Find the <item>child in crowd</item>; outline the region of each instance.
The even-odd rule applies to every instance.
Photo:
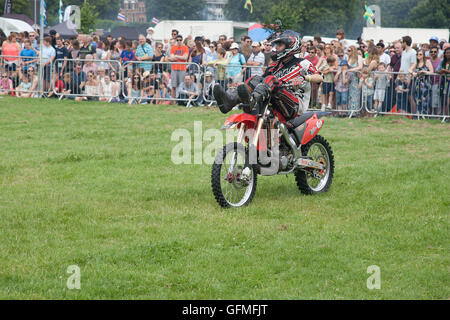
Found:
[[[13,88],[13,84],[12,80],[8,77],[8,73],[7,72],[3,72],[0,81],[0,95],[3,95],[14,94]]]
[[[22,78],[22,80],[20,84],[16,89],[16,96],[19,97],[26,98],[31,97],[32,93],[31,94],[30,89],[32,84],[30,80],[28,75],[23,75]]]
[[[168,99],[162,101],[161,104],[170,104],[170,100],[171,98],[169,93],[169,89],[167,89],[171,87],[171,77],[169,72],[163,72],[161,78],[161,83],[160,81],[161,87],[160,94],[163,99]]]
[[[151,104],[157,104],[161,103],[160,97],[161,99],[160,91],[161,83],[154,71],[145,71],[143,75],[143,95],[146,101]]]
[[[63,80],[59,78],[57,74],[54,74],[54,88],[48,93],[48,97],[56,97],[57,94],[59,94],[63,93],[64,88],[64,84]]]
[[[378,66],[377,71],[380,72],[375,75],[374,79],[375,83],[374,102],[374,107],[377,112],[383,111],[382,110],[382,105],[384,101],[386,93],[386,88],[388,84],[389,79],[388,74],[382,73],[386,71],[386,67],[385,63],[381,62]]]
[[[397,112],[402,113],[406,113],[407,111],[408,96],[409,88],[408,90],[409,84],[409,82],[405,74],[399,74],[396,80],[395,81],[395,86],[397,106]]]
[[[64,88],[60,97],[60,99],[64,98],[73,99],[76,97],[72,95],[71,94],[72,87],[71,78],[71,74],[67,72],[63,76],[63,80]]]
[[[127,41],[125,46],[125,50],[123,50],[120,56],[120,60],[122,64],[124,71],[124,77],[127,78],[132,73],[133,65],[129,62],[135,60],[135,55],[132,49],[132,43],[131,41]]]
[[[362,97],[362,104],[363,108],[365,107],[367,111],[372,111],[373,107],[374,84],[374,80],[371,76],[367,67],[362,68],[361,77],[358,87],[361,91]]]
[[[350,80],[353,74],[350,72],[348,72],[348,63],[346,59],[342,59],[339,64],[339,68],[334,78],[335,83],[337,111],[348,109],[347,108],[348,95]]]
[[[324,80],[322,83],[322,110],[326,109],[331,110],[332,108],[331,106],[335,89],[334,86],[334,73],[337,69],[335,66],[336,58],[333,56],[329,56],[321,65],[319,69],[322,72]]]

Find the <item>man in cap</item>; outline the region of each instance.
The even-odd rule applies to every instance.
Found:
[[[157,42],[155,42],[153,34],[154,34],[154,29],[153,27],[149,27],[147,30],[146,40],[147,39],[151,41],[151,45],[153,49],[154,51],[155,49],[155,43]]]
[[[440,48],[439,44],[439,40],[437,36],[432,36],[429,40],[430,45],[430,49],[432,47],[437,47],[439,48],[438,57],[440,57],[441,56],[443,52]],[[426,54],[427,57],[429,57],[431,52],[427,51]]]
[[[253,42],[252,45],[252,53],[246,63],[249,66],[251,66],[250,71],[250,76],[262,76],[263,72],[263,68],[265,60],[265,56],[264,55],[261,51],[261,47],[259,42]]]

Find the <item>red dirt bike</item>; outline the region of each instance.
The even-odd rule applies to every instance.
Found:
[[[257,182],[257,175],[295,174],[297,186],[303,194],[312,194],[326,192],[329,188],[332,182],[334,171],[334,157],[331,147],[325,139],[318,134],[323,125],[324,121],[320,118],[329,112],[307,112],[296,118],[290,126],[286,122],[285,118],[266,101],[257,105],[252,114],[246,113],[234,114],[227,118],[222,129],[239,129],[237,141],[226,145],[216,154],[211,177],[212,189],[216,200],[222,208],[246,206],[251,202],[255,194]]]

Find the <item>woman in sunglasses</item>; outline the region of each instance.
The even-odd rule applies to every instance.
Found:
[[[85,94],[84,96],[80,96],[75,98],[76,101],[87,101],[89,100],[96,101],[98,100],[99,92],[99,83],[97,80],[93,71],[89,71],[87,75],[87,79],[85,87]]]
[[[134,103],[141,103],[143,96],[143,92],[142,88],[143,86],[141,78],[139,74],[138,73],[134,73],[131,78],[131,81],[129,81],[127,86],[128,98],[128,104],[130,105]]]

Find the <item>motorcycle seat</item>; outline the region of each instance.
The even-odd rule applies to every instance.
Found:
[[[292,126],[293,129],[295,129],[306,121],[313,116],[314,112],[306,112],[302,114],[302,115],[288,121]]]

